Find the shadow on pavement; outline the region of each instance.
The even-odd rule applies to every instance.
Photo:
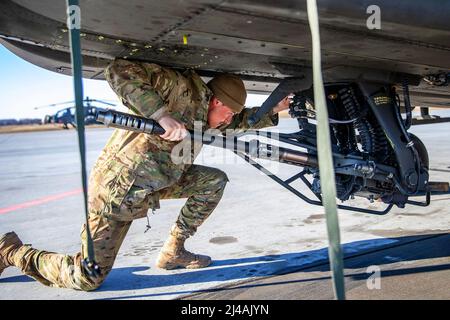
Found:
[[[165,274],[148,274],[150,268],[146,266],[138,267],[114,268],[109,275],[104,283],[96,292],[107,292],[131,290],[136,290],[215,282],[214,287],[227,281],[252,280],[270,276],[286,274],[298,271],[309,272],[320,271],[324,272],[329,271],[328,256],[327,248],[302,252],[261,256],[234,259],[214,260],[209,268],[188,271],[184,270],[169,271]],[[343,245],[346,269],[359,269],[374,265],[391,264],[397,262],[442,258],[450,256],[450,233],[434,234],[365,240],[348,243]],[[180,288],[152,294],[111,297],[106,299],[121,299],[140,298],[213,292],[246,288],[302,282],[307,282],[330,279],[330,276],[297,280],[273,282],[260,284],[245,283],[231,288],[224,287],[194,290]],[[382,271],[382,277],[445,270],[450,269],[450,264],[437,265]],[[14,276],[7,278],[0,279],[0,283],[25,282],[35,281],[27,276]],[[414,246],[428,239],[433,241],[433,247],[425,246],[421,249],[410,249]],[[360,280],[368,278],[371,274],[365,273],[346,275],[351,279]],[[402,246],[409,245],[408,250],[401,250]],[[390,251],[395,250],[395,256],[389,255]]]
[[[32,282],[36,281],[32,278],[25,275],[19,275],[21,276],[16,276],[5,278],[0,278],[0,284],[5,283],[13,283],[28,282]]]
[[[134,290],[165,287],[211,282],[223,282],[233,280],[257,279],[261,277],[285,274],[303,270],[304,272],[329,271],[327,248],[296,253],[261,256],[236,259],[214,260],[212,265],[205,269],[190,271],[179,270],[175,273],[169,271],[163,275],[148,275],[148,267],[119,268],[113,269],[104,284],[98,291],[113,291]],[[450,256],[450,247],[448,243],[450,239],[450,234],[446,233],[437,234],[366,240],[343,244],[345,259],[349,259],[365,255],[371,255],[369,259],[356,259],[350,263],[346,261],[346,268],[358,269],[374,265],[380,265],[415,260],[441,258]],[[166,296],[239,289],[258,286],[282,284],[297,282],[306,282],[330,279],[330,277],[283,282],[275,282],[268,284],[245,284],[232,288],[219,288],[195,290],[177,290],[152,294],[116,297],[121,299]],[[395,258],[379,251],[435,238],[444,241],[447,245],[439,246],[433,250],[396,250]],[[415,268],[411,268],[382,272],[382,276],[391,276],[404,274],[437,271],[450,269],[449,263],[437,266],[430,266]],[[361,273],[346,276],[355,279],[367,279],[371,274]],[[147,274],[138,274],[145,271]]]

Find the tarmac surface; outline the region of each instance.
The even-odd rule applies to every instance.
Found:
[[[228,151],[205,146],[196,163],[217,167],[226,172],[230,180],[222,201],[211,216],[186,243],[189,250],[212,256],[213,264],[206,269],[165,271],[155,268],[155,259],[185,200],[163,200],[155,215],[150,215],[151,230],[145,233],[146,219],[137,220],[133,223],[120,251],[113,269],[101,288],[90,293],[47,287],[22,274],[15,268],[6,269],[0,279],[0,299],[225,299],[333,299],[333,293],[328,264],[327,239],[323,207],[310,206]],[[408,206],[404,209],[394,208],[388,215],[380,216],[340,210],[341,239],[344,247],[347,297],[353,299],[450,299],[450,293],[450,195],[433,196],[431,205],[427,207]],[[79,232],[84,218],[82,203],[79,154],[75,130],[0,134],[0,234],[13,230],[26,242],[39,249],[70,254],[77,252],[80,246]],[[411,131],[424,141],[429,151],[431,181],[450,181],[450,126],[446,123],[413,127]],[[111,129],[87,129],[87,167],[91,168],[112,131]],[[271,163],[269,169],[287,178],[299,172],[299,168]],[[282,119],[279,127],[282,132],[295,132],[295,120]],[[356,199],[354,204],[379,210],[385,208],[383,204]],[[381,278],[376,278],[370,266],[380,271]]]

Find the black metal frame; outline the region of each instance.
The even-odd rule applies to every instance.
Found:
[[[304,169],[299,173],[286,180],[283,180],[271,172],[263,166],[252,159],[247,155],[240,152],[234,151],[234,153],[243,159],[257,169],[265,174],[270,178],[301,199],[311,205],[323,206],[322,200],[320,194],[315,193],[312,189],[312,186],[305,176],[308,173],[306,169]],[[336,205],[339,209],[359,212],[372,214],[379,215],[384,215],[388,213],[392,208],[394,204],[389,204],[384,211],[380,211],[361,208],[342,205]],[[291,186],[290,184],[299,179],[313,192],[313,193],[318,199],[318,201],[310,198]]]
[[[243,152],[236,150],[232,150],[235,154],[243,159],[248,163],[258,170],[262,172],[270,178],[306,202],[313,205],[323,205],[322,203],[320,194],[315,193],[309,180],[304,176],[309,173],[309,169],[304,169],[300,172],[285,180],[282,179],[271,172],[262,165]],[[284,133],[278,133],[278,141],[286,143],[310,150],[318,150],[315,146],[308,144],[297,142],[296,138],[300,137],[299,132],[286,134]],[[431,203],[431,194],[435,195],[450,194],[450,192],[434,192],[428,191],[424,193],[418,193],[411,195],[412,197],[425,196],[425,201],[421,202],[409,200],[405,203],[407,204],[426,207]],[[389,204],[384,210],[380,211],[342,205],[338,205],[338,209],[381,215],[387,214],[392,208],[394,204]],[[300,179],[317,198],[319,200],[314,200],[305,195],[301,192],[293,188],[290,184]],[[270,139],[271,137],[271,132],[262,132],[258,130],[248,131],[237,136],[241,137],[250,135],[261,136]],[[343,157],[340,153],[333,153],[333,157]],[[350,161],[354,161],[358,159],[353,159]]]
[[[417,81],[409,75],[403,75],[396,73],[379,73],[371,76],[363,70],[353,70],[334,80],[334,84],[342,81],[356,83],[374,114],[378,122],[382,127],[387,139],[391,143],[399,165],[398,170],[384,166],[383,170],[390,173],[398,189],[407,196],[425,196],[425,202],[407,200],[405,204],[421,206],[429,206],[431,199],[431,190],[420,194],[419,190],[426,190],[426,185],[428,181],[428,176],[427,172],[421,175],[420,160],[417,152],[410,140],[407,130],[412,123],[409,117],[405,124],[401,119],[398,108],[400,107],[389,93],[379,95],[382,99],[378,99],[377,94],[381,89],[389,88],[392,82],[402,82],[403,91],[406,98],[405,107],[410,110],[408,86],[408,80]],[[321,198],[313,189],[311,184],[304,175],[309,172],[306,169],[284,181],[253,160],[247,155],[234,151],[240,157],[309,204],[322,205]],[[306,72],[304,79],[289,79],[281,82],[279,86],[275,89],[276,97],[270,95],[256,115],[250,119],[249,124],[253,125],[266,113],[270,111],[281,96],[285,96],[292,92],[302,93],[307,91],[307,84],[310,78]],[[317,152],[315,144],[299,142],[299,138],[305,141],[311,140],[300,132],[287,134],[279,134],[279,141],[304,148],[310,151]],[[289,185],[299,179],[318,197],[319,201],[312,200]],[[393,204],[389,204],[385,210],[381,211],[338,205],[340,209],[362,212],[381,215],[386,214],[392,209]],[[333,152],[333,157],[342,157],[340,153]],[[358,79],[358,82],[345,80],[347,78]],[[297,85],[297,90],[291,90]],[[253,133],[259,135],[258,130]],[[357,161],[363,159],[352,159]],[[337,173],[339,168],[335,167]],[[360,72],[359,76],[354,76]]]

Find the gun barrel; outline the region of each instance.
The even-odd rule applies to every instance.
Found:
[[[253,140],[249,142],[236,139],[232,139],[204,132],[198,137],[190,131],[192,139],[196,140],[199,139],[202,144],[238,151],[246,154],[253,158],[258,158],[304,166],[310,166],[317,167],[317,157],[300,151],[288,149],[268,144],[262,143],[257,140]],[[163,134],[165,131],[156,121],[142,117],[113,110],[98,111],[96,117],[97,121],[104,124],[108,127],[111,127],[149,134]]]
[[[137,132],[151,134],[164,134],[165,130],[154,120],[134,115],[111,110],[105,111],[98,111],[96,116],[96,120],[104,124],[108,127],[112,127],[116,128],[125,129]]]
[[[311,155],[307,153],[294,150],[284,149],[285,148],[280,148],[280,159],[285,162],[288,162],[298,164],[303,166],[318,167],[318,162],[317,157]]]

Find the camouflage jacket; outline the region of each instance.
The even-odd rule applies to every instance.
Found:
[[[199,76],[191,69],[183,73],[151,63],[146,63],[120,59],[116,59],[105,69],[105,76],[111,87],[131,113],[157,120],[167,114],[184,123],[188,129],[194,130],[194,121],[201,121],[203,130],[208,129],[207,123],[208,103],[213,94]],[[171,150],[180,142],[173,142],[165,140],[156,135],[151,135],[116,129],[102,151],[95,165],[91,175],[91,181],[96,187],[104,190],[108,197],[102,200],[110,205],[110,210],[117,211],[132,186],[139,191],[134,190],[135,197],[148,200],[148,195],[172,185],[177,181],[190,165],[185,163],[178,164],[171,161]],[[257,108],[246,109],[239,114],[235,116],[231,124],[219,129],[248,129],[247,120],[250,115],[256,112]],[[278,120],[277,115],[264,117],[254,129],[277,125]],[[154,199],[154,207],[158,207],[158,199]]]

